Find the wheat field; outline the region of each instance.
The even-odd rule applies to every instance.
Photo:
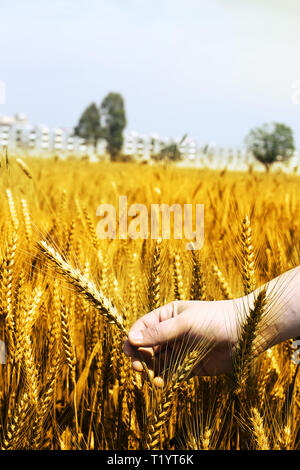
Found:
[[[18,160],[2,155],[0,173],[1,194],[0,285],[0,338],[6,344],[6,363],[0,365],[0,448],[4,450],[29,449],[69,450],[158,449],[226,450],[253,449],[298,449],[300,434],[300,377],[297,366],[292,360],[292,340],[271,348],[256,359],[240,358],[234,378],[226,376],[190,378],[189,373],[194,362],[193,351],[175,360],[167,375],[164,388],[155,388],[145,366],[144,374],[133,372],[129,358],[124,356],[123,347],[128,330],[135,320],[154,308],[177,299],[212,300],[234,298],[246,294],[299,263],[300,211],[299,177],[294,175],[242,173],[132,164],[91,163],[85,160],[27,159]],[[186,251],[184,240],[100,240],[96,233],[96,208],[102,203],[117,204],[119,195],[127,195],[128,203],[205,204],[205,240],[201,251]],[[266,300],[263,292],[256,306],[259,310]]]

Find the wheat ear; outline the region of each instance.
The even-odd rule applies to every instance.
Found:
[[[175,253],[174,257],[173,258],[173,269],[174,289],[174,296],[176,300],[181,300],[184,298],[183,289],[183,284],[182,269],[181,264],[180,257],[179,253]]]
[[[160,261],[161,249],[161,239],[157,239],[155,245],[150,275],[150,281],[148,298],[149,300],[149,310],[151,311],[155,309],[160,307],[160,285],[161,265]]]
[[[221,290],[226,300],[227,299],[233,299],[233,295],[227,282],[219,268],[215,265],[213,267],[213,272],[219,284]]]
[[[32,174],[28,166],[22,159],[18,158],[17,157],[16,162],[20,168],[29,179],[32,179]]]
[[[244,287],[244,293],[247,295],[255,289],[255,282],[254,259],[254,253],[252,243],[252,232],[251,228],[250,221],[246,214],[242,222],[241,238],[242,250],[242,272]]]
[[[79,270],[72,267],[69,263],[64,260],[58,252],[44,241],[39,241],[37,245],[40,251],[47,259],[53,263],[58,273],[65,277],[68,281],[82,297],[88,301],[100,314],[104,316],[108,323],[116,325],[119,330],[123,335],[128,336],[128,333],[125,327],[123,318],[110,301],[110,300],[105,297],[101,291],[97,289],[93,282],[82,275]],[[150,383],[154,388],[152,379],[148,368],[144,361],[141,358],[141,363]]]
[[[270,446],[265,431],[263,420],[259,412],[256,408],[252,408],[252,415],[251,420],[253,428],[253,432],[256,443],[257,450],[269,450]]]
[[[265,314],[267,302],[267,296],[266,289],[263,289],[257,296],[254,302],[254,307],[250,310],[248,315],[241,327],[240,337],[236,349],[233,360],[233,374],[232,376],[235,393],[239,393],[243,384],[246,380],[253,355],[253,351],[254,341],[257,337],[258,329],[264,314]]]
[[[17,214],[13,197],[10,189],[7,189],[6,192],[7,197],[8,201],[9,208],[11,219],[12,224],[15,231],[17,231],[19,226],[19,220]]]
[[[201,264],[194,250],[191,250],[190,253],[191,253],[192,265],[192,281],[190,289],[190,296],[191,300],[206,300],[206,285],[202,272]]]
[[[193,349],[186,354],[181,364],[177,368],[161,400],[157,405],[150,423],[148,437],[146,447],[149,450],[154,450],[160,445],[162,429],[165,423],[169,421],[171,415],[173,402],[175,395],[183,381],[189,377],[191,372],[203,354],[204,350],[203,346]]]
[[[81,274],[79,270],[74,268],[67,262],[63,259],[59,253],[44,241],[40,241],[38,244],[38,248],[43,255],[53,263],[57,271],[66,278],[79,294],[95,307],[97,311],[106,318],[109,323],[115,324],[124,335],[128,335],[124,325],[122,316],[117,311],[110,301],[105,297],[101,291],[97,289],[94,283]]]
[[[28,209],[27,202],[25,199],[21,199],[21,204],[23,217],[25,229],[25,232],[27,240],[29,242],[32,237],[32,231],[31,222]]]
[[[20,448],[20,441],[24,438],[23,434],[26,427],[28,427],[28,414],[30,410],[30,400],[28,394],[24,392],[17,405],[11,418],[6,430],[1,450],[15,450]]]

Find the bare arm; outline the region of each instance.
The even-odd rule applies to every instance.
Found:
[[[142,371],[142,367],[137,352],[138,348],[157,380],[157,385],[161,384],[161,370],[168,365],[170,354],[160,354],[167,349],[172,352],[172,345],[188,342],[199,342],[206,338],[212,338],[214,346],[194,371],[194,375],[215,375],[230,372],[232,365],[232,352],[237,343],[239,327],[252,306],[261,288],[248,295],[237,299],[207,302],[208,301],[180,301],[172,302],[143,316],[130,329],[129,336],[124,345],[125,355],[132,357],[132,365],[135,370]],[[267,349],[288,339],[300,336],[300,265],[274,279],[264,286],[267,292],[267,311],[266,318],[261,329],[258,333],[258,339],[255,351],[258,355]]]
[[[268,347],[272,346],[288,339],[300,336],[300,266],[292,269],[272,280],[268,283],[267,291],[273,299],[271,307],[274,311],[274,325],[277,331],[277,337],[273,339]]]

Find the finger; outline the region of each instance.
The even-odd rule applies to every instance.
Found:
[[[159,388],[163,388],[165,386],[165,382],[162,377],[158,376],[153,379],[153,381],[154,385],[158,387]]]
[[[182,312],[182,305],[184,302],[175,301],[158,308],[150,312],[137,320],[132,326],[130,330],[131,334],[135,331],[139,331],[149,327],[151,327],[159,323],[174,317],[174,316],[178,315],[181,310]]]
[[[124,343],[123,349],[124,353],[127,357],[131,357],[136,354],[136,347],[132,346],[127,338]]]
[[[143,369],[142,376],[143,380],[147,381],[150,375],[150,380],[151,378],[152,382],[155,376],[155,372],[151,369],[148,369],[147,374]]]
[[[144,370],[142,364],[140,360],[136,358],[132,358],[132,367],[135,371],[140,372],[142,372]]]
[[[158,370],[158,365],[159,359],[155,357],[151,357],[148,355],[143,362],[146,364],[149,370]],[[141,361],[142,360],[145,358],[143,357],[134,356],[133,358],[132,356],[132,365],[133,369],[139,372],[141,372],[145,369],[144,368]]]
[[[148,368],[151,367],[151,357],[149,354],[141,355],[143,354],[137,355],[137,351],[135,351],[135,354],[131,357],[132,365],[133,369],[139,372],[140,372],[145,369],[144,368],[142,364],[142,360],[146,364]]]
[[[162,377],[160,376],[155,375],[153,371],[150,371],[151,378],[152,380],[154,385],[159,388],[163,388],[164,387],[166,383]],[[143,379],[145,380],[147,379],[147,375],[144,371],[142,374]]]
[[[181,337],[189,331],[189,325],[187,319],[184,315],[178,315],[177,317],[171,318],[160,323],[153,323],[147,327],[143,329],[130,331],[128,339],[132,345],[137,346],[150,347],[154,348],[156,346],[160,345],[164,345],[169,342]]]
[[[152,357],[154,356],[155,352],[152,348],[138,348],[132,345],[127,339],[124,343],[124,348],[123,346],[124,354],[128,357],[135,357],[135,356],[146,361]]]
[[[155,368],[157,374],[164,368],[164,360],[171,355],[169,351],[167,357],[165,354],[165,350],[160,351],[158,355],[153,357],[150,353],[153,350],[150,348],[138,348],[131,346],[129,342],[126,346],[126,355],[131,357],[132,365],[133,369],[141,373],[144,369],[141,360],[142,360],[146,363],[149,368],[152,364],[151,359],[154,358],[156,359],[155,364]],[[140,354],[137,353],[140,352]]]
[[[126,357],[135,357],[139,358],[139,360],[143,359],[145,361],[157,354],[159,350],[159,346],[152,348],[138,348],[132,345],[131,344],[128,340],[125,340],[123,350]],[[162,350],[164,349],[163,347]]]

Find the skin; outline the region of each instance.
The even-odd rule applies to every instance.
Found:
[[[134,323],[124,344],[124,351],[127,357],[131,357],[133,369],[142,373],[143,369],[140,361],[141,356],[146,363],[157,386],[163,386],[163,371],[167,369],[174,354],[188,347],[193,347],[202,342],[209,343],[205,357],[201,356],[198,363],[192,371],[192,375],[217,375],[230,372],[232,368],[232,358],[238,339],[240,325],[253,305],[261,287],[247,296],[231,300],[213,301],[178,301],[172,302],[143,316]],[[263,287],[267,290],[267,305],[264,320],[260,326],[254,346],[254,355],[258,355],[273,346],[288,339],[300,336],[300,265],[271,281]]]

